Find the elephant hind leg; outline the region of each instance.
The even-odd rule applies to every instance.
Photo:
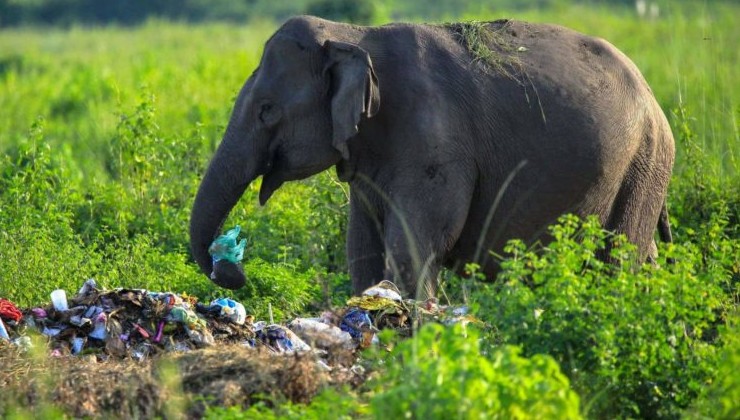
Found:
[[[657,257],[657,247],[655,243],[654,234],[657,226],[662,240],[670,239],[670,230],[663,227],[667,225],[667,213],[664,198],[668,182],[668,177],[652,176],[643,170],[632,170],[628,174],[620,188],[612,207],[608,220],[605,227],[613,232],[625,234],[629,240],[637,246],[640,262],[649,259],[654,261]],[[661,220],[665,213],[665,221]]]

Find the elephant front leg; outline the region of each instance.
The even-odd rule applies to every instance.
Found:
[[[350,202],[350,216],[347,236],[347,255],[350,275],[354,294],[359,295],[366,289],[378,283],[384,279],[384,247],[380,232],[380,226],[375,216],[374,218],[363,204],[361,198],[353,193]]]
[[[438,276],[445,257],[457,241],[464,225],[469,203],[462,196],[456,205],[445,204],[441,199],[437,201],[438,205],[426,205],[422,208],[415,206],[406,207],[406,211],[396,210],[385,225],[385,278],[392,280],[409,296],[421,300],[435,296],[438,283]]]
[[[405,296],[422,300],[436,295],[437,279],[440,268],[440,259],[441,249],[434,249],[435,241],[427,235],[427,231],[421,231],[408,221],[395,216],[386,226],[385,239],[385,263],[384,278],[391,280],[401,289]]]
[[[416,165],[412,162],[383,179],[394,179],[389,183],[364,180],[366,184],[373,183],[370,187],[353,188],[348,247],[348,255],[353,282],[356,293],[380,280],[391,280],[400,288],[404,296],[422,299],[436,295],[437,278],[444,259],[457,242],[467,219],[477,176],[474,165],[464,159],[454,159],[443,165]]]

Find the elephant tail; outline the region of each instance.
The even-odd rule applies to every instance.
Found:
[[[669,243],[673,242],[668,213],[667,208],[666,200],[664,200],[660,213],[657,226],[660,239],[665,243]]]
[[[666,200],[664,199],[662,207],[660,213],[657,226],[658,230],[659,236],[662,242],[667,243],[673,242],[672,234],[670,226],[669,217],[668,213],[667,208]],[[666,259],[667,264],[671,265],[675,265],[675,259],[670,257]]]

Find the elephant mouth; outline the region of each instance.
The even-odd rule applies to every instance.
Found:
[[[277,146],[271,149],[268,157],[262,171],[262,181],[259,196],[260,205],[264,205],[278,188],[285,182],[284,172],[281,167],[280,148],[279,143],[276,142]]]
[[[277,189],[281,187],[284,182],[296,180],[305,179],[330,167],[331,165],[318,164],[302,167],[299,169],[294,168],[290,169],[285,166],[278,163],[279,164],[273,164],[269,171],[263,174],[259,197],[261,206],[265,204]]]
[[[259,194],[259,199],[260,205],[264,205],[278,188],[285,182],[285,180],[279,171],[273,170],[263,175],[262,181]]]
[[[332,166],[333,162],[323,162],[297,166],[288,162],[287,158],[281,152],[281,148],[278,146],[271,152],[268,160],[263,169],[262,183],[260,189],[259,199],[261,206],[265,204],[277,189],[281,187],[284,182],[304,179],[323,171]]]

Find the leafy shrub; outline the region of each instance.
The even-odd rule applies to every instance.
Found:
[[[71,217],[71,210],[74,206],[76,195],[74,185],[69,182],[70,174],[68,168],[63,162],[68,156],[58,153],[54,153],[45,140],[44,130],[46,122],[40,117],[32,125],[26,138],[20,142],[4,156],[0,163],[0,196],[5,204],[0,212],[0,221],[18,226],[28,223],[43,223],[54,229]]]
[[[735,419],[740,417],[740,377],[737,373],[737,369],[740,364],[740,311],[729,319],[729,323],[722,336],[726,343],[721,355],[715,380],[707,387],[694,408],[685,413],[687,418],[695,418],[700,417],[716,419]]]
[[[712,243],[735,252],[716,259],[705,260],[694,244],[670,245],[663,250],[658,266],[633,264],[634,247],[622,237],[616,237],[602,230],[594,217],[583,222],[574,216],[565,216],[551,230],[554,241],[539,251],[527,250],[521,241],[511,241],[505,249],[509,256],[501,262],[502,269],[497,284],[481,287],[474,297],[480,307],[479,314],[490,322],[496,332],[494,338],[499,342],[521,345],[525,355],[550,354],[555,358],[583,399],[585,413],[597,417],[674,417],[689,405],[715,373],[715,362],[718,344],[716,326],[731,301],[721,287],[728,279],[727,267],[739,253],[740,243],[718,235]],[[616,244],[611,254],[621,262],[621,266],[607,265],[596,259],[596,253],[605,246],[607,239]],[[668,257],[676,260],[675,264],[666,264]]]
[[[283,263],[269,263],[257,257],[243,261],[244,269],[247,279],[245,287],[234,292],[234,296],[242,302],[250,313],[255,314],[263,319],[268,316],[269,305],[271,305],[276,322],[287,321],[288,315],[298,315],[304,308],[308,301],[316,298],[318,288],[314,281],[316,274],[310,270],[304,272],[295,270],[291,265]]]
[[[688,106],[681,104],[672,111],[672,124],[674,128],[677,148],[686,161],[676,170],[681,170],[682,176],[674,180],[671,198],[672,203],[671,211],[678,235],[687,234],[692,240],[696,230],[701,230],[701,226],[708,223],[713,218],[721,217],[727,220],[722,226],[722,231],[731,237],[740,237],[740,167],[735,163],[735,173],[724,170],[722,159],[713,159],[699,142],[698,136],[694,128],[696,122]],[[728,154],[731,161],[736,156]]]
[[[382,419],[393,418],[566,418],[571,419],[580,418],[578,407],[578,396],[570,390],[568,381],[550,356],[535,355],[530,358],[521,357],[519,348],[510,346],[495,347],[482,354],[478,331],[472,330],[465,331],[459,326],[447,327],[430,323],[421,328],[416,336],[400,344],[394,349],[390,358],[384,362],[385,370],[382,379],[376,380],[371,406],[374,418]]]
[[[245,252],[245,258],[254,256],[273,261],[293,260],[303,268],[320,266],[333,273],[346,268],[346,258],[344,254],[344,239],[346,230],[348,199],[346,194],[334,175],[328,172],[324,172],[309,179],[295,183],[289,183],[280,188],[264,207],[259,206],[257,196],[261,183],[259,179],[250,184],[240,202],[232,211],[225,225],[229,226],[239,224],[248,240],[248,246]]]
[[[102,264],[101,255],[89,254],[80,241],[66,226],[61,225],[54,229],[29,225],[19,226],[4,226],[0,227],[0,240],[4,243],[0,248],[0,287],[3,297],[9,297],[21,306],[38,305],[49,301],[49,293],[56,288],[63,288],[76,291],[85,279],[92,276]]]
[[[328,175],[323,174],[314,180],[286,185],[272,197],[265,208],[260,208],[256,196],[260,186],[259,181],[253,183],[228,218],[225,226],[240,225],[247,242],[243,263],[247,279],[246,286],[232,294],[258,315],[266,317],[270,303],[278,320],[289,314],[294,315],[308,306],[325,308],[333,303],[343,303],[348,293],[348,277],[345,271],[344,243],[345,205],[341,200],[341,190],[332,184]]]
[[[166,249],[181,250],[188,243],[187,228],[189,220],[189,213],[198,183],[200,172],[205,160],[201,148],[203,141],[199,139],[197,130],[193,133],[194,139],[178,137],[171,138],[163,136],[157,123],[153,95],[145,95],[132,113],[121,117],[110,148],[109,167],[112,176],[118,182],[104,186],[99,197],[115,200],[113,205],[107,207],[114,212],[106,214],[104,205],[111,203],[106,200],[94,200],[91,205],[103,210],[101,220],[118,229],[114,233],[119,236],[130,236],[144,233],[155,236],[157,241]],[[85,208],[80,213],[87,214],[89,209]]]
[[[21,304],[41,303],[48,298],[48,293],[55,288],[68,286],[71,278],[78,278],[90,274],[101,262],[99,256],[86,253],[81,241],[70,225],[77,196],[76,189],[68,180],[68,174],[62,162],[66,156],[55,154],[44,140],[44,120],[38,120],[32,127],[27,139],[0,161],[0,238],[3,244],[0,248],[0,289],[4,296],[10,296]]]
[[[202,297],[207,297],[212,289],[210,281],[200,273],[197,267],[188,261],[186,255],[174,252],[167,252],[148,235],[137,235],[130,239],[101,246],[96,252],[104,257],[105,263],[97,271],[96,278],[101,285],[106,288],[122,287],[133,288],[146,288],[153,291],[162,291],[185,292]]]

